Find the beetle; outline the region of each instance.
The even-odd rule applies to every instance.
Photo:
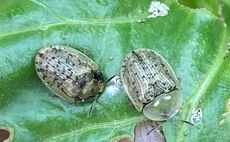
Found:
[[[46,86],[53,92],[58,96],[66,100],[71,103],[79,103],[87,101],[92,100],[101,92],[103,91],[104,86],[103,82],[104,82],[102,73],[99,69],[98,65],[91,59],[81,52],[68,46],[57,45],[54,45],[42,48],[41,48],[35,58],[35,68],[37,73],[39,77]]]
[[[129,98],[137,110],[141,112],[142,111],[145,116],[149,119],[157,121],[163,121],[171,118],[176,115],[182,105],[183,99],[182,93],[180,91],[180,85],[178,80],[173,70],[167,61],[158,53],[150,49],[141,48],[136,50],[135,50],[128,54],[124,59],[122,63],[121,70],[121,78],[125,91],[128,95]]]

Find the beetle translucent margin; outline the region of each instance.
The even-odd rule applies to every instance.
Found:
[[[56,45],[41,48],[36,56],[35,61],[35,65],[36,71],[38,75],[45,85],[58,96],[72,103],[78,103],[94,99],[104,88],[103,80],[103,76],[99,69],[98,65],[91,59],[81,52],[68,46]]]
[[[183,101],[183,97],[180,91],[180,87],[179,82],[175,74],[172,69],[168,63],[161,55],[154,51],[149,49],[138,49],[133,51],[124,58],[121,68],[121,77],[125,90],[129,97],[132,102],[138,111],[143,111],[144,115],[151,120],[160,121],[166,120],[172,118],[179,110],[181,106]]]

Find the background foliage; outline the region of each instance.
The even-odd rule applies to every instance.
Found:
[[[174,119],[179,120],[190,120],[194,109],[201,108],[203,111],[202,123],[196,126],[192,126],[176,121],[168,121],[162,123],[164,135],[169,142],[180,141],[230,141],[229,133],[230,125],[230,73],[229,58],[227,50],[229,40],[230,4],[228,0],[217,1],[213,0],[205,1],[182,1],[160,0],[169,6],[170,10],[168,16],[151,19],[147,19],[150,0],[139,1],[135,0],[83,0],[79,1],[33,0],[2,0],[0,4],[0,125],[13,128],[15,141],[109,141],[115,138],[123,136],[134,137],[134,128],[136,123],[145,119],[142,113],[137,112],[125,94],[121,92],[111,93],[106,89],[101,95],[91,117],[86,117],[92,103],[78,104],[70,104],[59,98],[53,97],[51,91],[46,88],[36,74],[34,66],[34,58],[38,50],[42,47],[54,44],[69,45],[85,53],[96,62],[104,73],[106,79],[120,72],[120,64],[126,54],[137,48],[150,48],[160,53],[171,65],[180,80],[182,92],[184,96],[184,103],[181,110]],[[144,23],[137,22],[145,19]]]

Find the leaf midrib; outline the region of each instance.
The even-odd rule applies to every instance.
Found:
[[[49,137],[51,138],[44,140],[48,142],[52,141],[56,141],[56,140],[60,141],[62,139],[67,139],[65,138],[76,136],[81,134],[82,133],[96,129],[101,128],[105,129],[106,128],[112,129],[116,128],[120,126],[131,125],[129,124],[134,123],[144,118],[142,117],[144,116],[140,116],[138,117],[134,117],[121,120],[115,120],[110,122],[94,124],[93,125],[89,125],[85,127],[83,127],[79,129],[72,131],[61,134],[51,137]]]
[[[137,22],[141,19],[145,19],[147,18],[147,14],[146,13],[138,15],[139,16],[133,17],[127,17],[115,19],[103,18],[99,19],[89,19],[91,18],[85,19],[72,19],[66,18],[58,13],[54,11],[54,10],[42,3],[35,0],[31,0],[31,2],[32,2],[43,8],[49,12],[51,14],[58,19],[58,21],[53,23],[49,23],[41,25],[36,26],[34,25],[30,27],[22,28],[19,30],[10,30],[13,32],[6,32],[0,35],[0,39],[6,37],[19,34],[30,32],[39,31],[39,30],[43,31],[48,29],[52,27],[64,25],[74,25],[74,26],[78,25],[82,26],[89,25],[93,26],[105,25],[118,24],[133,23]]]
[[[202,95],[206,93],[209,87],[212,82],[213,79],[215,78],[224,62],[223,58],[227,55],[226,48],[225,48],[227,44],[228,38],[228,32],[225,26],[223,34],[223,39],[220,45],[220,49],[209,71],[204,75],[204,79],[197,88],[190,99],[183,107],[188,107],[189,105],[189,111],[188,111],[186,116],[187,116],[185,120],[190,120],[190,118],[193,112],[193,109],[197,108],[199,101],[202,96]],[[183,138],[185,130],[187,125],[183,125],[179,132],[179,134],[177,138],[175,139],[179,140]]]

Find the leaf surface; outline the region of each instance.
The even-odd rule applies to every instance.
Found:
[[[181,110],[173,119],[190,121],[194,109],[201,108],[203,112],[202,123],[196,126],[192,126],[176,121],[162,122],[163,132],[168,142],[181,141],[230,141],[228,134],[230,127],[229,119],[230,109],[229,103],[230,95],[230,60],[226,51],[229,38],[228,29],[223,22],[208,11],[203,9],[191,9],[181,5],[175,1],[166,0],[160,1],[171,8],[167,16],[147,19],[150,0],[141,1],[129,0],[61,1],[35,0],[10,1],[2,1],[0,5],[0,113],[0,125],[12,128],[14,132],[14,141],[98,141],[109,141],[118,137],[128,136],[133,140],[135,124],[145,119],[142,113],[136,111],[134,107],[124,92],[111,93],[107,88],[101,95],[91,117],[87,116],[92,103],[76,104],[70,104],[59,98],[53,96],[51,92],[42,82],[36,74],[34,66],[34,58],[38,50],[42,47],[55,44],[69,45],[85,53],[97,63],[107,79],[119,73],[122,60],[131,51],[138,48],[150,48],[161,54],[167,60],[174,70],[181,83],[181,90],[184,96],[184,103]],[[138,22],[142,20],[146,22]]]

